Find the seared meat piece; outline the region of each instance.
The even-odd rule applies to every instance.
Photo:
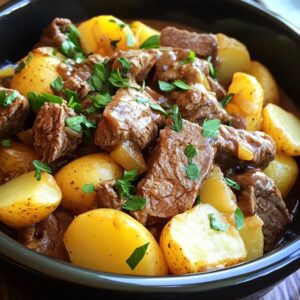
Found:
[[[131,67],[128,73],[138,82],[145,80],[147,76],[161,54],[161,52],[157,50],[153,49],[147,50],[139,50],[119,51],[116,55],[112,64],[112,70],[118,69],[122,69],[122,66],[119,60],[120,57],[124,57],[126,59],[131,63]]]
[[[59,158],[76,149],[76,148],[82,141],[82,136],[65,126],[65,120],[69,117],[76,116],[75,112],[64,104],[62,105],[50,103],[44,103],[36,117],[33,128],[34,140],[34,147],[42,160],[49,163]]]
[[[226,95],[227,94],[225,89],[224,88],[218,81],[214,79],[209,76],[207,76],[208,81],[210,86],[211,91],[213,91],[215,93],[216,97],[218,100],[222,100]]]
[[[151,96],[145,92],[141,92],[134,89],[119,89],[113,97],[111,102],[107,105],[103,113],[103,116],[97,127],[94,142],[103,149],[109,151],[115,146],[126,140],[130,140],[142,149],[148,146],[157,136],[159,127],[163,124],[164,117],[150,108],[148,103],[142,103],[138,101],[140,99],[155,103],[155,102]]]
[[[65,232],[72,221],[73,217],[67,213],[63,211],[56,210],[54,213],[50,214],[48,218],[37,224],[24,229],[20,230],[18,234],[18,239],[24,246],[37,252],[44,254],[48,256],[67,261],[69,261],[69,258],[63,242],[63,237]]]
[[[49,25],[49,26],[45,28],[39,42],[37,43],[35,47],[49,46],[54,47],[60,47],[63,42],[65,41],[66,37],[65,33],[68,31],[68,27],[72,24],[71,20],[64,18],[55,18]]]
[[[199,125],[183,120],[183,128],[180,132],[176,132],[169,127],[161,130],[158,142],[155,150],[150,157],[150,164],[148,164],[148,169],[145,176],[139,183],[137,187],[137,194],[143,197],[148,201],[143,211],[133,212],[134,217],[143,224],[151,224],[159,222],[163,219],[168,219],[191,208],[193,205],[198,192],[203,182],[210,172],[212,167],[215,153],[215,148],[213,143],[211,143],[211,139],[203,137],[201,133],[202,129]],[[187,177],[186,168],[188,164],[188,160],[184,152],[186,148],[189,144],[193,144],[197,150],[197,155],[193,159],[193,163],[199,167],[200,173],[199,178],[192,180]]]
[[[120,210],[126,201],[120,198],[116,192],[113,188],[114,184],[115,186],[115,182],[113,179],[112,181],[108,181],[101,184],[96,188],[96,197],[97,207],[102,208],[112,208]]]
[[[3,107],[0,102],[0,138],[10,136],[16,133],[21,130],[27,117],[28,117],[30,110],[29,101],[16,90],[8,89],[0,87],[0,94],[4,95],[3,91],[7,97],[8,96],[15,92],[16,97],[11,104],[6,107]]]
[[[258,131],[252,132],[247,131],[242,129],[236,129],[232,127],[221,125],[219,130],[219,134],[216,140],[217,150],[216,160],[219,165],[224,169],[228,169],[232,167],[238,166],[242,167],[247,166],[258,167],[262,169],[268,166],[269,162],[273,160],[275,156],[276,151],[276,147],[274,141],[270,136],[263,132]],[[241,153],[241,148],[245,148],[249,150],[253,154],[253,158],[246,160],[239,156],[239,150]]]
[[[264,249],[266,253],[272,249],[284,231],[285,227],[290,223],[290,217],[284,201],[283,200],[280,193],[273,180],[266,176],[264,173],[257,169],[253,169],[248,171],[245,173],[232,177],[241,185],[241,190],[237,192],[238,205],[242,210],[245,215],[253,215],[255,212],[264,222],[263,228],[264,238]]]
[[[218,45],[216,36],[212,34],[201,33],[191,32],[184,30],[178,29],[174,27],[166,27],[161,31],[160,40],[160,45],[162,46],[178,48],[187,49],[193,50],[197,56],[206,58],[209,56],[216,57]]]
[[[74,91],[81,97],[79,98],[84,98],[90,91],[90,87],[87,81],[91,76],[95,63],[102,63],[105,59],[100,55],[96,54],[92,54],[83,62],[72,67],[69,66],[63,63],[61,63],[58,69],[62,78],[64,81],[64,87]]]

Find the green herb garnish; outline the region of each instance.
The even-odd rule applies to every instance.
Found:
[[[212,62],[212,58],[210,55],[207,59],[209,71],[210,78],[211,76],[214,80],[216,77],[216,71]]]
[[[173,124],[171,128],[175,131],[178,132],[180,132],[181,131],[183,127],[183,123],[179,109],[180,108],[176,105],[174,105],[169,113],[169,115],[172,119],[173,120]]]
[[[236,228],[239,230],[243,229],[244,225],[244,216],[242,210],[239,208],[238,207],[235,211],[234,216],[235,220]]]
[[[15,91],[14,91],[9,94],[4,90],[3,89],[0,93],[0,107],[5,108],[6,108],[12,104],[17,98],[18,97],[18,93]]]
[[[135,249],[133,252],[126,261],[126,262],[131,269],[132,270],[134,270],[139,263],[143,258],[146,252],[149,245],[149,242]]]
[[[31,53],[30,52],[26,60],[26,65],[27,65],[31,62],[32,58],[33,57]]]
[[[82,191],[85,193],[91,193],[95,191],[95,187],[94,184],[90,183],[88,184],[84,184],[82,188]]]
[[[189,55],[179,63],[183,65],[186,64],[193,63],[195,59],[195,52],[191,50],[190,49]]]
[[[185,169],[187,177],[191,180],[195,180],[199,178],[200,174],[200,172],[199,168],[196,164],[192,163],[189,163],[186,167]]]
[[[1,145],[6,148],[12,147],[11,146],[11,140],[9,139],[5,139],[1,140]]]
[[[34,177],[39,181],[40,181],[41,177],[41,172],[46,172],[51,174],[52,172],[52,171],[49,165],[45,163],[38,160],[33,160],[34,171],[35,171]]]
[[[51,87],[52,87],[54,91],[58,92],[62,90],[63,88],[63,82],[61,77],[59,76],[52,82],[51,83]]]
[[[114,86],[120,88],[127,88],[131,87],[129,79],[125,77],[122,77],[122,76],[119,69],[112,71],[110,76],[108,80]]]
[[[150,37],[142,43],[143,44],[139,47],[140,49],[144,49],[159,48],[160,46],[160,39],[159,35],[154,35]]]
[[[108,64],[106,59],[104,62],[100,63],[95,63],[94,66],[93,71],[90,78],[87,81],[90,87],[91,91],[96,91],[102,93],[106,93],[110,92],[110,86],[108,80],[110,75],[109,68]]]
[[[16,68],[15,69],[15,73],[19,73],[25,68],[26,64],[22,59],[18,64]]]
[[[70,117],[65,120],[65,122],[68,128],[72,129],[74,131],[79,133],[83,133],[85,136],[89,138],[91,135],[91,129],[96,127],[95,123],[88,120],[87,119],[84,115],[80,115],[78,116]]]
[[[210,120],[205,120],[203,124],[202,131],[202,136],[206,137],[210,137],[211,138],[216,137],[219,133],[219,128],[221,124],[221,121],[218,119],[214,119]]]
[[[99,93],[94,96],[89,96],[89,100],[90,98],[92,101],[92,105],[87,109],[87,113],[90,114],[91,114],[97,111],[100,112],[102,112],[106,106],[107,105],[111,102],[112,98],[113,97],[109,94],[108,93],[104,94],[101,94]]]
[[[208,216],[210,224],[210,227],[215,230],[224,232],[225,231],[228,229],[229,225],[220,221],[217,217],[215,213],[210,213]]]
[[[240,190],[240,185],[235,181],[227,177],[224,177],[223,179],[227,185],[237,190]]]
[[[190,144],[185,148],[184,152],[188,159],[191,159],[197,155],[197,150],[193,144]]]
[[[226,108],[228,104],[232,99],[232,98],[234,95],[235,94],[231,93],[227,95],[219,102],[222,107],[225,108]]]
[[[61,104],[63,103],[63,99],[61,97],[47,93],[42,93],[38,94],[34,92],[29,92],[27,95],[27,97],[30,103],[32,110],[36,113],[42,106],[45,102]]]
[[[172,91],[176,88],[183,91],[186,91],[190,89],[190,86],[183,81],[181,80],[176,80],[171,83],[159,80],[158,83],[160,90],[164,92],[168,92]]]
[[[129,71],[131,67],[131,62],[127,59],[123,57],[119,57],[118,60],[121,64],[125,74],[127,74]]]

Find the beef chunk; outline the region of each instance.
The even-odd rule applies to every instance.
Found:
[[[65,232],[72,221],[73,217],[67,213],[62,211],[57,210],[48,217],[48,218],[37,224],[24,229],[20,230],[18,234],[18,240],[26,247],[40,253],[44,254],[48,256],[67,261],[69,261],[68,255],[63,242],[63,237]]]
[[[62,105],[50,103],[44,103],[36,117],[33,128],[34,140],[34,147],[42,160],[49,163],[59,158],[76,149],[76,147],[82,142],[82,136],[66,127],[65,121],[68,117],[72,117],[76,115],[74,111],[65,105]]]
[[[116,55],[112,64],[112,70],[118,69],[122,69],[122,66],[119,60],[120,56],[126,59],[131,63],[131,67],[128,73],[138,82],[145,80],[160,54],[160,51],[153,49],[148,50],[139,50],[119,51]]]
[[[222,100],[227,94],[225,89],[224,88],[218,81],[214,79],[209,76],[207,76],[208,81],[210,86],[211,91],[213,91],[215,93],[216,97],[218,100]]]
[[[92,54],[83,62],[72,67],[63,63],[61,63],[58,70],[59,70],[61,76],[64,81],[64,87],[71,90],[75,92],[82,98],[86,97],[90,91],[90,87],[87,81],[91,76],[95,63],[101,63],[106,59],[101,56],[97,54]]]
[[[60,47],[63,42],[64,42],[66,38],[66,34],[65,34],[68,30],[68,26],[72,24],[71,20],[64,18],[55,18],[49,25],[49,26],[45,28],[39,42],[37,43],[36,47],[48,46],[55,47]]]
[[[237,166],[243,167],[246,166],[258,167],[263,169],[268,166],[269,162],[273,160],[275,156],[276,151],[276,147],[274,142],[272,138],[265,133],[259,131],[251,132],[241,129],[236,129],[229,126],[221,125],[219,132],[220,133],[216,140],[217,148],[217,153],[216,160],[218,164],[220,164],[223,169],[228,169]],[[250,150],[253,154],[253,158],[250,160],[244,160],[239,158],[239,147],[244,147]]]
[[[111,102],[107,105],[103,113],[103,116],[97,127],[94,143],[98,145],[103,149],[109,151],[115,146],[126,140],[130,140],[142,149],[148,146],[157,136],[159,126],[163,123],[164,117],[151,109],[147,103],[141,103],[136,99],[145,99],[155,103],[152,97],[147,92],[140,92],[134,89],[119,89],[113,97]]]
[[[3,91],[7,96],[13,94],[11,93],[16,93],[17,97],[15,99],[11,104],[4,108],[0,103],[0,138],[10,136],[16,133],[21,130],[27,117],[29,116],[30,108],[28,100],[18,92],[14,90],[0,87],[0,93],[3,94]]]
[[[272,249],[284,231],[285,227],[290,223],[290,217],[288,211],[279,191],[273,180],[266,176],[264,173],[257,169],[253,169],[239,175],[236,175],[233,179],[240,183],[241,189],[238,193],[238,205],[242,210],[245,215],[253,215],[255,212],[264,222],[263,228],[264,238],[264,249],[266,253]]]
[[[215,152],[214,146],[210,139],[203,137],[201,133],[202,128],[198,125],[187,121],[183,121],[183,128],[180,132],[176,132],[168,127],[160,131],[159,139],[155,150],[152,154],[146,175],[139,183],[137,187],[137,195],[144,197],[147,201],[146,206],[143,211],[133,213],[134,217],[143,224],[150,224],[159,222],[163,219],[170,218],[189,209],[193,206],[195,199],[204,179],[208,176],[212,168]],[[189,144],[193,144],[197,150],[197,156],[193,157],[193,162],[200,168],[200,174],[199,178],[192,180],[187,177],[186,168],[188,161],[184,151]]]
[[[108,181],[101,184],[96,188],[96,198],[97,206],[100,208],[108,208],[121,209],[125,202],[124,200],[120,198],[113,188],[114,184],[115,186],[115,182],[113,179],[112,181]]]
[[[165,27],[161,32],[160,38],[160,42],[161,46],[163,46],[193,50],[197,56],[202,57],[206,57],[211,56],[215,59],[217,52],[217,39],[215,35],[211,34],[207,34],[185,31],[187,30],[181,30],[174,27]]]

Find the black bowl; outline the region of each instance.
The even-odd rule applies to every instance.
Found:
[[[56,16],[67,17],[76,22],[95,15],[104,14],[112,14],[118,17],[128,19],[157,19],[185,24],[213,32],[222,32],[237,38],[246,44],[251,53],[252,58],[261,61],[269,67],[283,89],[294,101],[298,106],[300,97],[299,73],[300,67],[300,33],[297,29],[281,18],[269,12],[264,11],[259,5],[249,1],[140,0],[39,0],[10,1],[0,9],[0,63],[6,59],[14,61],[26,54],[38,39],[43,28]],[[288,204],[293,212],[294,220],[286,234],[275,250],[259,259],[246,263],[222,270],[182,276],[154,277],[136,277],[97,272],[81,268],[40,255],[24,247],[4,234],[0,232],[0,253],[2,257],[22,267],[35,272],[61,281],[98,289],[100,293],[111,291],[128,295],[132,298],[132,292],[136,295],[186,298],[187,296],[204,299],[214,297],[230,297],[231,299],[265,291],[280,280],[300,267],[300,216],[295,212],[300,194],[295,187]]]

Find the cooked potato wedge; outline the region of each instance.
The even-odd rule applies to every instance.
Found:
[[[296,156],[300,155],[300,120],[294,115],[286,111],[280,107],[274,104],[268,104],[263,110],[263,117],[262,130],[271,136],[275,141],[278,152],[281,152],[291,156]]]
[[[168,270],[162,252],[158,244],[150,232],[140,223],[124,212],[112,209],[97,209],[82,214],[74,219],[67,230],[64,236],[64,242],[70,257],[71,262],[82,267],[90,268],[99,271],[109,272],[121,274],[153,276],[168,275]],[[131,256],[135,249],[144,245],[149,243],[145,254],[139,258],[135,267],[133,265],[129,266],[126,261]]]
[[[160,240],[160,244],[170,270],[172,274],[182,274],[193,273],[223,266],[228,266],[233,265],[243,260],[247,254],[243,241],[236,228],[229,223],[214,207],[208,204],[199,204],[192,209],[182,214],[174,216],[168,224],[164,228]],[[228,227],[226,231],[218,231],[212,228],[209,217],[212,213],[217,220]]]
[[[115,179],[122,176],[122,168],[117,164],[113,160],[107,153],[97,153],[84,156],[71,162],[65,166],[55,175],[55,179],[62,192],[62,206],[74,214],[79,214],[95,208],[97,207],[95,200],[95,192],[84,192],[83,188],[87,183],[96,186],[102,182]]]
[[[103,16],[98,16],[81,23],[78,27],[80,34],[80,42],[83,49],[85,53],[96,53],[100,54],[104,56],[108,55],[109,56],[118,50],[127,50],[134,47],[136,43],[135,37],[132,31],[128,25],[113,16],[109,15],[101,15]]]
[[[42,172],[40,181],[36,180],[34,176],[34,171],[22,175],[0,186],[0,221],[15,229],[26,227],[41,221],[50,215],[58,206],[61,200],[61,192],[52,175]]]
[[[271,73],[264,65],[257,61],[251,61],[250,71],[249,69],[248,73],[256,78],[262,87],[264,91],[264,106],[269,103],[278,104],[280,100],[279,94],[279,90],[276,82],[274,78]]]
[[[277,153],[275,159],[276,160],[271,161],[267,168],[264,171],[265,174],[271,178],[279,189],[281,193],[283,198],[287,197],[288,194],[294,185],[298,176],[299,172],[298,166],[296,161],[291,157],[283,154]]]
[[[237,206],[236,202],[236,198],[230,187],[225,183],[223,174],[221,170],[218,166],[214,166],[211,174],[205,181],[202,186],[200,191],[200,195],[201,203],[206,203],[211,205],[221,212],[226,213],[232,213],[236,210]]]
[[[133,21],[130,26],[133,33],[136,39],[136,42],[135,47],[138,48],[149,38],[154,35],[159,35],[159,32],[156,30],[139,21]]]
[[[233,75],[232,81],[229,87],[228,94],[233,94],[232,99],[227,106],[226,109],[229,113],[240,115],[246,118],[247,125],[246,130],[252,131],[259,130],[261,125],[261,121],[263,105],[263,101],[264,97],[263,90],[256,78],[243,72],[238,72]]]
[[[115,147],[111,153],[110,152],[111,157],[125,169],[128,170],[137,170],[139,174],[143,173],[146,169],[147,167],[145,161],[141,152],[139,148],[131,142],[130,141],[126,141]]]
[[[250,64],[251,62],[249,53],[245,45],[235,39],[219,33],[217,34],[218,46],[218,54],[219,62],[217,68],[217,77],[221,84],[226,85],[230,82],[234,73],[239,72],[247,72],[250,68]]]
[[[28,92],[35,92],[40,93],[42,92],[53,93],[50,85],[58,76],[57,67],[62,60],[57,56],[53,56],[51,51],[54,51],[54,48],[43,47],[41,48],[37,48],[33,50],[25,57],[21,60],[25,64],[23,69],[18,73],[13,76],[10,87],[19,91],[23,95],[27,97]]]

